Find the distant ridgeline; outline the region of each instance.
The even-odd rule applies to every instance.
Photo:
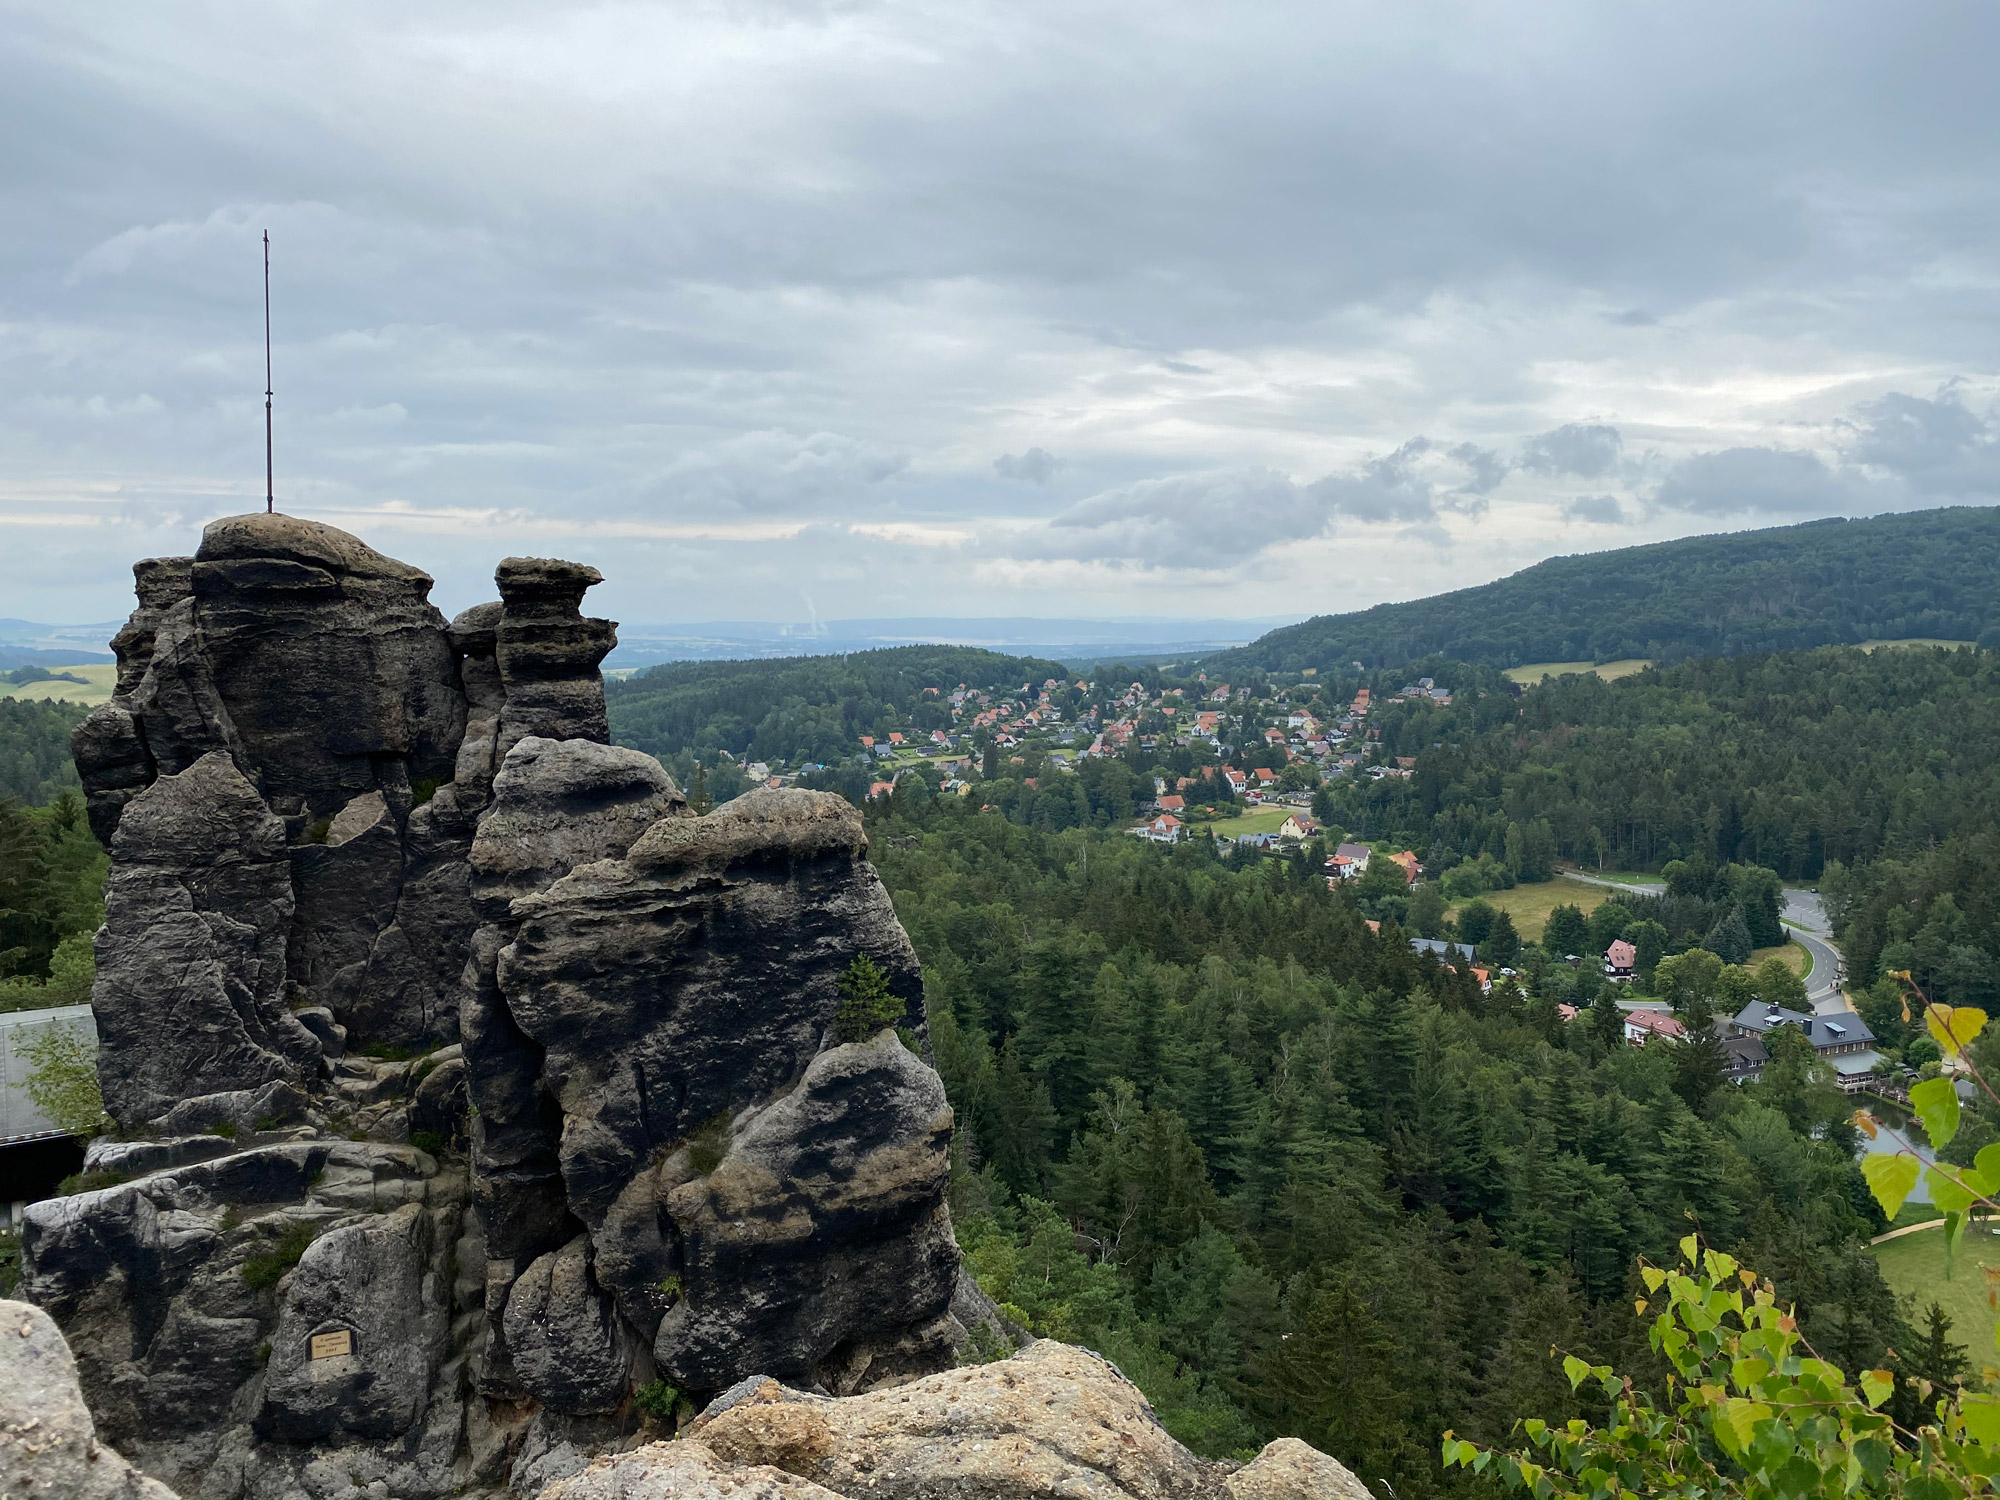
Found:
[[[606,683],[607,707],[615,741],[666,760],[688,753],[707,761],[719,750],[753,760],[832,763],[855,753],[859,738],[888,723],[925,730],[950,726],[949,704],[939,701],[962,682],[971,688],[1018,687],[1068,675],[1061,663],[964,647],[922,645],[867,651],[844,656],[664,664],[627,680]],[[938,698],[925,699],[924,689],[937,688]],[[935,722],[925,720],[925,706],[933,710]]]
[[[1210,670],[1241,671],[1250,665],[1277,672],[1350,665],[1391,666],[1434,654],[1499,667],[1539,662],[1641,658],[1670,662],[1692,657],[1918,637],[2000,644],[2000,508],[1952,508],[1685,539],[1602,553],[1551,559],[1491,584],[1279,628],[1245,647],[1209,659]]]

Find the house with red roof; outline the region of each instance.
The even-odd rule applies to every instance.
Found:
[[[1636,962],[1636,947],[1623,939],[1613,941],[1606,950],[1604,966],[1604,975],[1615,980],[1632,978]]]
[[[1641,1046],[1652,1040],[1685,1041],[1688,1035],[1687,1026],[1677,1018],[1667,1012],[1648,1010],[1634,1010],[1626,1013],[1624,1019],[1624,1037],[1628,1045]]]

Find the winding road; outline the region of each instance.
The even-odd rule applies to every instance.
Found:
[[[1793,940],[1806,950],[1810,963],[1806,976],[1809,1002],[1817,1015],[1832,1015],[1852,1009],[1838,985],[1844,964],[1834,943],[1820,895],[1808,889],[1788,887],[1784,889],[1785,905],[1781,914]],[[1646,895],[1665,894],[1664,883],[1615,881],[1575,871],[1559,871],[1559,877],[1611,890]]]

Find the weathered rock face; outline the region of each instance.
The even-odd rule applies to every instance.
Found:
[[[602,688],[593,689],[599,664],[617,641],[612,621],[579,618],[579,606],[585,591],[603,578],[595,568],[547,559],[508,558],[496,569],[496,584],[502,596],[502,609],[494,626],[495,662],[504,692],[495,756],[502,760],[519,739],[530,736],[601,741],[609,739]]]
[[[102,1049],[101,1082],[108,1111],[124,1124],[138,1125],[164,1115],[191,1093],[254,1089],[280,1080],[306,1086],[318,1080],[321,1045],[285,1007],[285,944],[294,904],[282,826],[224,751],[217,751],[151,785],[127,806],[113,841],[114,868],[106,889],[106,922],[96,940],[98,975],[92,997]]]
[[[571,873],[509,905],[515,931],[474,983],[482,1064],[473,1068],[485,1145],[474,1153],[476,1187],[492,1230],[488,1310],[498,1318],[499,1284],[585,1230],[593,1256],[591,1281],[675,1383],[713,1390],[758,1367],[809,1381],[838,1353],[843,1368],[915,1337],[931,1367],[948,1357],[956,1250],[942,1212],[951,1117],[935,1074],[890,1033],[868,1045],[835,1046],[831,1028],[845,967],[865,952],[888,972],[913,1037],[923,1028],[915,956],[871,867],[857,811],[830,794],[758,789],[704,817],[662,816],[619,858],[586,862],[566,847]],[[511,756],[474,853],[476,889],[486,886],[488,830],[503,826],[522,743]],[[512,1327],[502,1318],[486,1378],[501,1390]],[[515,1368],[521,1388],[561,1410],[570,1398]]]
[[[456,992],[475,928],[467,860],[477,816],[488,800],[514,681],[512,725],[542,724],[567,737],[607,738],[598,663],[616,639],[611,622],[583,619],[576,607],[596,571],[551,560],[510,559],[499,572],[504,601],[470,611],[450,628],[427,599],[431,578],[333,528],[285,516],[249,515],[211,524],[195,557],[146,560],[134,568],[139,606],[113,643],[120,660],[118,693],[79,727],[73,744],[95,831],[110,846],[126,809],[160,778],[176,778],[209,756],[226,756],[266,814],[281,821],[291,886],[285,965],[293,1007],[327,1009],[355,1046],[421,1048],[457,1039]],[[196,1071],[181,1075],[177,1095],[215,1084]],[[186,1048],[145,1064],[158,1077]],[[126,946],[127,967],[146,963],[144,948]]]
[[[466,1303],[478,1290],[453,1273],[458,1259],[477,1260],[476,1226],[467,1223],[465,1178],[409,1147],[319,1139],[237,1148],[210,1137],[203,1158],[175,1163],[170,1143],[142,1143],[169,1158],[132,1182],[33,1205],[24,1228],[24,1293],[63,1325],[100,1433],[147,1469],[190,1494],[283,1495],[300,1465],[373,1476],[398,1468],[401,1494],[438,1495],[467,1480],[475,1464],[464,1440],[464,1367],[478,1323]],[[349,1354],[313,1359],[313,1337],[338,1330],[350,1334]],[[130,1148],[96,1157],[100,1163],[144,1167]]]
[[[327,816],[355,797],[400,783],[448,780],[467,712],[444,619],[428,601],[431,577],[375,551],[343,531],[287,516],[254,514],[220,520],[207,528],[192,565],[191,580],[202,650],[218,694],[231,711],[248,761],[259,771],[262,790],[280,812]]]

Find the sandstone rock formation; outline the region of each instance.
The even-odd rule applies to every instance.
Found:
[[[812,1396],[766,1378],[749,1379],[716,1400],[679,1439],[596,1460],[588,1469],[543,1491],[542,1500],[636,1500],[752,1494],[779,1500],[941,1500],[962,1495],[1032,1500],[1370,1500],[1369,1492],[1343,1465],[1293,1439],[1279,1439],[1243,1468],[1198,1460],[1161,1428],[1140,1392],[1106,1361],[1083,1350],[1040,1340],[1010,1359],[942,1373],[872,1394],[836,1399]]]
[[[871,867],[859,813],[830,794],[761,789],[698,818],[656,760],[609,744],[599,665],[616,628],[579,612],[596,570],[555,560],[506,559],[495,574],[500,598],[446,623],[428,601],[429,577],[330,528],[277,515],[216,522],[193,557],[137,566],[139,606],[118,637],[119,690],[74,739],[93,822],[113,856],[96,989],[101,1081],[124,1137],[91,1144],[84,1192],[31,1206],[23,1235],[24,1291],[66,1330],[96,1426],[152,1474],[215,1500],[380,1493],[412,1500],[509,1483],[526,1494],[633,1438],[636,1388],[663,1379],[698,1401],[754,1373],[843,1394],[949,1369],[972,1323],[1002,1324],[960,1271],[945,1200],[952,1115],[926,1046],[917,960]],[[836,1034],[842,975],[863,954],[886,972],[902,1021],[855,1042]]]
[[[170,1489],[133,1469],[121,1456],[100,1444],[77,1382],[74,1361],[53,1320],[43,1310],[18,1301],[0,1300],[0,1494],[20,1500],[175,1500]]]

